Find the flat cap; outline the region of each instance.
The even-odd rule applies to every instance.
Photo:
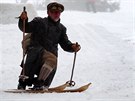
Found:
[[[63,12],[64,10],[64,6],[62,4],[55,2],[51,2],[53,3],[49,3],[47,6],[47,10],[54,11],[58,11]]]

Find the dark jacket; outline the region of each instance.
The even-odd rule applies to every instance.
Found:
[[[60,20],[56,22],[55,22],[49,17],[45,18],[38,17],[34,18],[31,22],[28,22],[28,18],[25,23],[26,28],[25,26],[25,32],[28,33],[32,33],[31,40],[31,46],[38,47],[36,46],[40,46],[56,55],[57,56],[58,52],[57,54],[58,48],[58,44],[60,44],[60,45],[64,50],[69,52],[73,52],[73,50],[71,46],[72,44],[70,40],[69,42],[66,32],[66,27],[60,23]],[[19,21],[18,25],[21,31],[23,31],[23,22],[20,18]]]

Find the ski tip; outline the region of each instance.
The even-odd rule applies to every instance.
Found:
[[[78,89],[78,92],[82,92],[88,89],[89,87],[92,83],[89,83],[83,86]]]
[[[86,89],[93,83],[89,83],[83,86],[82,87]]]
[[[82,87],[89,87],[92,83],[91,82],[87,84]]]
[[[73,93],[78,92],[80,93],[86,91],[92,83],[87,83],[89,84],[86,84],[78,88],[72,89],[67,89],[62,91],[60,91],[64,93],[65,92],[69,92]]]

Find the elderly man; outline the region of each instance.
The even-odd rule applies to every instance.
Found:
[[[20,74],[22,75],[28,76],[28,79],[23,80],[20,76],[19,80],[18,89],[26,89],[26,87],[27,85],[32,86],[30,85],[34,84],[33,89],[36,90],[42,90],[47,89],[50,85],[52,81],[55,74],[57,67],[58,47],[58,43],[62,48],[62,49],[68,52],[78,52],[80,49],[80,45],[76,45],[76,44],[71,42],[68,38],[67,34],[66,33],[66,27],[62,24],[60,22],[60,16],[63,11],[64,11],[64,7],[63,5],[56,2],[53,2],[47,5],[47,11],[48,17],[43,18],[39,17],[35,17],[31,22],[28,22],[27,12],[26,11],[22,12],[22,13],[19,18],[19,22],[18,25],[21,31],[23,31],[23,22],[25,19],[25,32],[27,33],[31,33],[30,37],[29,45],[28,43],[25,47],[27,51],[26,52],[27,56],[26,61],[23,68],[25,71]],[[35,79],[35,75],[37,76]]]

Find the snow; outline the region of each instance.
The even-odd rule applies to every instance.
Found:
[[[92,84],[88,90],[82,93],[69,93],[59,94],[55,93],[49,94],[15,94],[5,93],[4,90],[16,88],[18,81],[18,77],[21,70],[19,66],[22,58],[22,51],[21,47],[22,33],[18,28],[17,24],[12,24],[4,25],[0,24],[0,58],[0,101],[61,101],[135,101],[135,56],[135,34],[134,27],[135,29],[134,23],[135,15],[134,17],[135,10],[134,0],[121,0],[121,7],[120,11],[118,11],[111,13],[104,12],[100,13],[101,12],[95,13],[87,12],[71,11],[67,11],[63,12],[61,17],[61,21],[68,29],[67,33],[69,38],[72,42],[78,42],[81,46],[81,50],[77,54],[77,58],[76,62],[74,75],[73,79],[76,83],[76,87],[87,83],[92,81]],[[70,79],[72,65],[74,54],[65,52],[59,47],[59,52],[58,69],[52,84],[51,87],[64,83]],[[43,17],[47,16],[46,11],[38,11],[38,15]]]
[[[29,15],[28,14],[29,20],[32,20],[34,16],[37,16],[37,14],[35,10],[33,5],[31,4],[22,4],[8,3],[0,3],[0,7],[3,9],[0,9],[0,16],[1,14],[0,19],[0,24],[10,24],[8,23],[12,24],[10,23],[14,24],[18,22],[17,18],[15,18],[20,16],[20,12],[22,12],[24,5],[26,8],[28,9],[26,9]]]

